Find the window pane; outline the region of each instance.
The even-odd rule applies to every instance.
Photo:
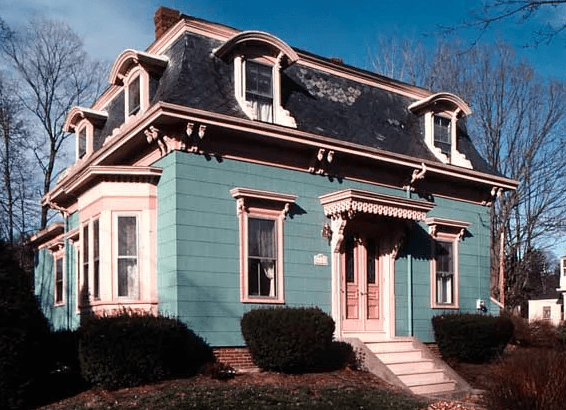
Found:
[[[118,260],[118,296],[123,297],[128,297],[134,299],[139,299],[139,288],[137,259],[133,258],[122,258]]]
[[[84,127],[79,131],[78,140],[78,154],[79,158],[82,158],[85,154],[86,153],[87,135],[86,127]]]
[[[129,115],[132,115],[139,111],[140,105],[140,77],[138,76],[128,85],[128,93],[129,105],[128,109]]]
[[[453,258],[453,243],[449,242],[437,241],[436,262],[436,275],[437,297],[437,303],[442,304],[449,304],[453,303],[453,277],[454,273]]]
[[[248,251],[250,257],[262,257],[270,259],[276,259],[276,240],[275,221],[266,219],[248,218],[248,228],[249,246]]]
[[[118,256],[137,256],[137,243],[136,220],[135,216],[118,217]]]
[[[63,259],[61,258],[56,260],[56,269],[55,298],[56,302],[62,302],[63,298]]]
[[[450,153],[451,147],[451,120],[443,117],[435,116],[434,119],[434,142],[437,147],[441,149],[441,152],[446,153]]]
[[[258,120],[266,122],[273,122],[273,97],[272,74],[272,67],[261,64],[251,61],[246,61],[246,101],[251,103],[253,112],[255,113]]]
[[[88,286],[89,280],[89,232],[88,225],[83,226],[83,235],[82,239],[83,243],[83,253],[82,251],[83,259],[83,290],[85,298],[89,296],[89,284]]]
[[[347,283],[355,283],[354,260],[354,256],[355,240],[352,235],[348,235],[344,240],[345,260],[346,270],[345,274]]]
[[[248,277],[248,292],[250,296],[257,296],[276,297],[276,260],[249,258]]]
[[[376,242],[374,238],[368,238],[367,241],[367,284],[376,284]]]

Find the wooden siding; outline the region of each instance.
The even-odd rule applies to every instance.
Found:
[[[158,187],[158,267],[159,309],[161,313],[178,317],[214,346],[243,346],[239,323],[242,316],[249,309],[267,306],[240,303],[239,235],[236,202],[228,192],[236,186],[298,195],[296,205],[284,224],[284,278],[285,305],[290,306],[318,306],[329,313],[331,309],[331,256],[329,244],[320,234],[325,219],[318,196],[341,189],[355,188],[402,196],[406,196],[404,191],[366,185],[360,183],[231,160],[220,160],[175,151],[154,164],[164,168]],[[429,215],[471,222],[469,234],[460,245],[460,307],[464,310],[475,310],[475,302],[479,297],[489,301],[489,241],[488,232],[489,216],[485,207],[438,198],[435,209]],[[422,223],[412,236],[413,270],[413,333],[425,342],[433,341],[430,319],[438,310],[430,309],[430,249],[418,239],[428,232],[428,227]],[[396,264],[396,317],[397,335],[408,334],[407,290],[407,256],[402,254]],[[329,259],[329,266],[315,266],[313,260],[316,254],[325,254]]]

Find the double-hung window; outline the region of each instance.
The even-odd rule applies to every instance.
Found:
[[[117,223],[117,285],[118,297],[122,297],[130,299],[139,299],[140,295],[139,270],[138,267],[138,247],[137,216],[117,216]]]
[[[128,116],[134,115],[140,111],[141,98],[140,95],[140,75],[136,75],[129,83],[127,87],[128,104],[127,108],[128,112]]]
[[[451,131],[452,123],[451,119],[445,117],[434,115],[434,145],[440,149],[442,153],[450,157],[451,151],[451,144],[452,136]]]
[[[471,224],[467,222],[435,217],[425,219],[430,231],[432,248],[431,263],[431,307],[441,309],[455,309],[459,308],[459,277],[460,273],[459,260],[460,243],[466,235],[466,230]]]
[[[436,291],[436,305],[452,305],[454,302],[454,286],[455,280],[454,276],[455,272],[454,263],[454,246],[453,242],[443,241],[436,241],[436,269],[435,273]]]
[[[55,262],[55,304],[59,304],[63,303],[64,299],[64,282],[63,261],[63,257],[58,257]]]
[[[84,157],[87,151],[87,127],[85,124],[78,132],[78,157],[79,159]]]
[[[83,295],[83,302],[87,301],[90,297],[89,290],[89,225],[85,224],[83,227],[82,244],[83,271],[83,282],[81,291]]]
[[[283,225],[291,204],[295,202],[297,196],[247,188],[234,188],[229,192],[237,201],[237,212],[239,220],[240,240],[240,297],[241,302],[260,303],[284,303],[283,274]]]
[[[273,122],[273,100],[272,67],[264,64],[258,63],[254,61],[245,61],[245,78],[246,90],[245,99],[251,104],[252,110],[257,120],[267,122]]]
[[[100,236],[99,221],[97,218],[92,225],[93,233],[92,231],[93,241],[93,247],[92,251],[93,255],[93,295],[94,299],[100,299]]]
[[[278,260],[277,231],[276,220],[248,217],[248,297],[262,297],[277,298],[277,280]]]

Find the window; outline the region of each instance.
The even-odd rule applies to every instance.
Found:
[[[93,238],[93,296],[96,300],[100,299],[100,271],[99,273],[100,266],[100,262],[99,229],[99,221],[98,219],[93,222],[92,230]]]
[[[278,255],[277,244],[276,220],[255,218],[248,218],[248,297],[264,297],[277,298],[277,282],[276,284]]]
[[[450,157],[451,153],[451,141],[452,137],[451,132],[451,119],[440,116],[434,115],[434,145],[440,149],[442,153]]]
[[[246,82],[245,80],[246,93],[245,100],[251,104],[252,111],[257,120],[267,122],[273,122],[273,97],[272,74],[272,67],[252,61],[246,61]]]
[[[449,305],[453,304],[454,298],[454,247],[452,242],[441,241],[437,241],[436,246],[436,269],[435,273],[436,291],[436,305]]]
[[[552,319],[551,318],[551,307],[549,306],[544,306],[543,309],[543,319],[548,320]]]
[[[82,251],[83,263],[83,283],[82,287],[83,301],[88,300],[90,296],[89,291],[89,227],[87,223],[83,227],[83,234],[82,241],[83,247]]]
[[[85,155],[87,151],[87,127],[85,124],[78,132],[78,137],[77,135],[78,141],[78,158],[83,158]]]
[[[64,300],[63,296],[64,292],[64,283],[63,262],[63,258],[57,258],[55,262],[55,270],[56,268],[55,277],[55,304],[61,304]]]
[[[296,122],[289,112],[282,107],[281,102],[281,68],[279,59],[267,58],[268,57],[261,58],[261,62],[239,56],[234,59],[235,79],[235,96],[240,106],[245,113],[250,119],[264,122],[273,123],[296,128]]]
[[[140,295],[139,288],[138,257],[137,222],[137,216],[118,216],[117,221],[117,281],[118,297],[122,297],[132,299],[139,299]]]
[[[290,204],[295,202],[296,196],[246,188],[234,188],[229,192],[237,201],[237,213],[239,218],[240,236],[240,289],[242,302],[265,303],[284,303],[283,274],[283,226],[286,216],[290,209]]]
[[[459,306],[459,255],[460,243],[466,234],[466,230],[471,224],[467,222],[435,217],[432,217],[425,220],[430,232],[432,248],[431,267],[431,304],[432,308],[446,309],[457,309]]]
[[[140,109],[140,76],[137,74],[129,84],[127,89],[128,101],[127,111],[129,116],[135,115]]]

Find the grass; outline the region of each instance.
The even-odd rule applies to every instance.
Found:
[[[325,389],[315,392],[307,387],[292,390],[269,387],[244,387],[222,386],[201,387],[187,386],[172,386],[155,393],[137,396],[127,392],[117,392],[109,397],[102,394],[93,399],[57,405],[58,410],[147,409],[156,410],[207,409],[314,409],[326,409],[330,408],[345,409],[382,409],[411,410],[426,407],[426,403],[415,398],[390,392],[386,390],[361,390],[352,388],[338,389]]]

